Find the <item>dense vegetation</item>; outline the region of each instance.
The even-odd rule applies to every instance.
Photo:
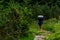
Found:
[[[0,0],[0,40],[24,40],[23,38],[20,37],[24,37],[24,38],[28,36],[28,38],[26,39],[25,40],[28,40],[29,39],[29,40],[33,40],[34,36],[33,33],[37,32],[38,29],[34,29],[34,24],[33,23],[34,21],[37,21],[37,15],[44,15],[44,17],[45,19],[56,18],[58,19],[58,16],[60,16],[60,0]],[[45,28],[42,29],[48,30],[54,32],[56,31],[53,28],[54,28],[54,25],[55,25],[56,21],[53,20],[54,21],[53,24],[50,25],[46,24],[44,26],[47,26]],[[32,35],[32,39],[30,39],[30,37]],[[50,39],[50,40],[55,40],[55,38],[54,39]],[[56,40],[60,40],[56,37],[57,39]],[[36,24],[35,25],[38,23],[35,22]],[[48,23],[49,21],[46,22]],[[51,26],[53,26],[53,28]],[[33,27],[33,29],[31,27]],[[58,24],[59,25],[60,23]],[[49,26],[49,29],[48,26]],[[30,35],[30,36],[27,35]],[[33,24],[33,25],[32,25]],[[53,25],[54,24],[54,25]],[[34,30],[33,29],[34,29]],[[33,30],[33,31],[32,31]],[[52,34],[53,35],[53,34]],[[55,35],[54,36],[55,36]],[[58,36],[58,35],[57,35]],[[4,39],[3,38],[4,38]]]

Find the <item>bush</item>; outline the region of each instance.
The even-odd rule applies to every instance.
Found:
[[[53,26],[57,23],[58,23],[56,19],[54,18],[44,21],[43,28],[44,29],[50,31],[55,32],[55,26]]]
[[[55,32],[57,33],[50,34],[50,35],[46,37],[46,40],[60,40],[60,33],[59,35],[60,32]]]

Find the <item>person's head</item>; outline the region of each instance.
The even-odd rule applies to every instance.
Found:
[[[41,15],[38,15],[38,18],[43,18],[45,16]]]

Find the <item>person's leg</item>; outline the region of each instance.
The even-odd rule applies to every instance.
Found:
[[[39,25],[40,30],[41,29],[41,25]]]
[[[41,26],[43,25],[39,24],[39,28],[41,29],[42,27]]]
[[[43,30],[42,29],[42,25],[43,24],[39,25],[39,29],[41,33]]]

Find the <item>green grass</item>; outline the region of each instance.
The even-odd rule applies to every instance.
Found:
[[[54,21],[49,25],[54,31],[54,32],[46,37],[46,40],[60,40],[60,22],[53,23]],[[50,31],[52,32],[51,29]],[[51,25],[52,25],[52,26],[51,27]],[[47,27],[46,28],[47,30]]]
[[[60,40],[60,22],[59,22],[55,19],[50,19],[45,21],[44,22],[44,23],[42,27],[44,28],[42,29],[48,31],[52,32],[52,33],[48,35],[48,33],[45,40]],[[39,27],[36,21],[34,21],[29,27],[29,34],[28,35],[30,36],[19,39],[20,40],[34,40],[35,33],[38,33],[39,35],[42,34],[44,34],[39,31]]]
[[[34,40],[34,35],[31,33],[29,33],[29,36],[18,39],[20,40]]]

